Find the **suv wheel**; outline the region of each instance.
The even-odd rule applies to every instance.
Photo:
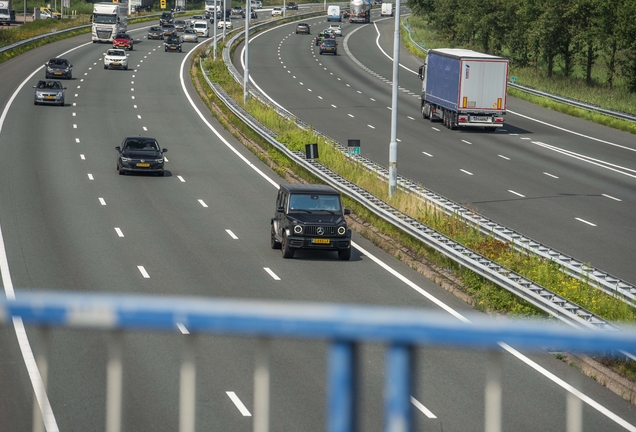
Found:
[[[276,240],[275,231],[273,224],[272,223],[271,230],[271,248],[274,249],[281,249],[281,243]]]
[[[294,250],[291,249],[289,245],[285,234],[283,234],[282,239],[281,247],[282,251],[282,254],[283,258],[287,259],[289,258],[293,258],[294,254]]]
[[[350,260],[351,254],[351,248],[346,249],[338,250],[338,256],[340,260]]]

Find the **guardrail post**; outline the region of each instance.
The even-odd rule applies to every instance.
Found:
[[[412,415],[411,404],[412,382],[412,373],[414,362],[413,347],[400,343],[396,343],[389,346],[387,350],[386,363],[385,411],[385,432],[411,432],[412,428]]]
[[[48,378],[48,356],[50,341],[50,331],[48,327],[36,327],[36,340],[39,340],[39,348],[35,357],[37,367],[40,373],[42,383],[42,387],[36,390],[41,393],[38,395],[34,395],[33,410],[33,432],[45,432],[45,427],[42,412],[38,400],[44,397],[46,394]]]
[[[255,360],[254,381],[254,415],[253,432],[269,432],[269,418],[270,378],[270,340],[262,338],[257,340]]]
[[[353,432],[357,430],[356,406],[357,374],[356,370],[357,350],[356,346],[350,341],[333,341],[330,347],[328,371],[328,377],[329,383],[327,407],[328,411],[327,430],[330,432]]]
[[[109,346],[109,356],[107,366],[106,428],[106,432],[121,432],[121,421],[123,374],[122,356],[123,348],[123,331],[116,331],[111,334]]]
[[[501,373],[502,353],[500,349],[495,349],[488,352],[488,358],[485,393],[485,432],[501,432],[501,406],[502,402],[501,379]]]
[[[183,336],[184,346],[180,374],[180,388],[179,421],[179,432],[195,432],[196,392],[196,370],[194,350],[194,336],[187,334]]]

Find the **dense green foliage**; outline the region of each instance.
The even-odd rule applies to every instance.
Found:
[[[416,16],[423,17],[450,46],[470,47],[476,50],[509,57],[513,67],[544,66],[550,78],[557,69],[566,78],[570,76],[579,69],[587,85],[603,85],[611,88],[621,82],[629,92],[636,93],[636,0],[482,0],[478,2],[469,2],[458,0],[407,0]],[[597,64],[603,72],[602,77],[592,71]]]

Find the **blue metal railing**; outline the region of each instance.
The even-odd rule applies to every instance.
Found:
[[[580,330],[552,323],[532,321],[493,320],[481,315],[461,319],[439,312],[424,309],[327,304],[176,297],[65,293],[61,292],[17,292],[15,300],[0,300],[0,324],[10,324],[17,316],[26,325],[45,327],[86,328],[112,331],[114,343],[109,356],[107,379],[107,431],[121,431],[121,337],[122,331],[145,330],[196,333],[251,336],[266,342],[272,338],[326,339],[330,341],[328,373],[327,429],[331,432],[356,431],[356,359],[357,345],[366,342],[386,343],[385,431],[393,432],[411,432],[411,390],[414,347],[427,345],[499,351],[504,344],[513,346],[517,349],[542,350],[547,346],[557,346],[563,349],[591,353],[604,353],[622,350],[636,352],[636,331],[616,331]],[[257,354],[255,373],[254,431],[265,432],[269,430],[269,368],[268,343],[263,343]],[[194,400],[195,388],[193,355],[185,352],[181,370],[181,396],[180,432],[194,431],[195,403],[185,403]]]

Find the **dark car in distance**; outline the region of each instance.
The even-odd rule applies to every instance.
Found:
[[[351,255],[351,231],[344,216],[350,214],[350,210],[343,208],[339,192],[327,185],[303,184],[281,184],[277,196],[274,216],[271,220],[271,231],[270,236],[272,249],[281,249],[283,258],[293,258],[296,251],[301,249],[337,251],[340,260],[349,260]]]
[[[176,37],[177,35],[177,31],[174,25],[175,24],[166,24],[162,26],[162,33],[164,37],[164,38],[169,37]]]
[[[288,10],[298,10],[298,6],[296,2],[288,2],[286,8]]]
[[[162,28],[159,26],[153,26],[148,29],[147,38],[148,40],[155,39],[164,39],[163,32]]]
[[[45,65],[45,78],[61,78],[72,79],[72,65],[67,59],[61,58],[51,58]]]
[[[174,23],[174,16],[172,12],[163,12],[159,20],[159,25],[169,24]]]
[[[310,33],[310,28],[309,24],[305,23],[298,23],[295,30],[296,34],[301,33],[311,34]]]
[[[117,162],[117,169],[120,175],[124,175],[127,172],[141,172],[156,173],[160,176],[164,176],[164,158],[163,154],[167,152],[167,149],[161,149],[156,139],[151,137],[133,136],[124,138],[122,145],[115,147],[118,153]]]
[[[329,38],[322,41],[319,47],[319,54],[321,55],[324,53],[332,53],[337,56],[337,44],[335,39],[333,39]]]
[[[178,37],[167,37],[169,38],[165,39],[164,45],[164,49],[166,52],[171,51],[175,51],[182,52],[182,42],[180,38]]]

